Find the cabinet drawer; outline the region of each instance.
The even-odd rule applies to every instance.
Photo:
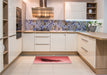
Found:
[[[50,37],[36,37],[35,40],[35,44],[50,44]]]
[[[88,38],[89,37],[81,36],[80,34],[79,39],[82,44],[87,44],[87,46],[89,42],[90,42]]]
[[[35,45],[36,52],[37,51],[50,51],[50,45],[42,44],[41,45],[39,44],[37,45]]]
[[[89,56],[89,51],[84,47],[81,46],[81,50],[83,54],[87,56],[88,54]]]

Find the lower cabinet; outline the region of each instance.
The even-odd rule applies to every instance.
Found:
[[[50,33],[36,33],[35,36],[35,51],[50,51],[50,43],[51,45],[50,40]]]
[[[77,34],[67,33],[23,33],[23,51],[77,51]]]
[[[34,37],[34,33],[23,33],[23,40],[22,38],[23,42],[23,51],[35,51],[35,47],[34,43],[35,41]]]
[[[66,36],[66,51],[77,51],[77,34],[73,34],[67,33]]]
[[[65,51],[65,44],[66,36],[65,38],[66,34],[64,33],[52,33],[51,36],[51,51]]]
[[[3,42],[4,41],[0,40],[0,73],[3,69],[3,48],[2,45],[3,47]]]
[[[95,39],[88,37],[80,35],[78,35],[78,51],[81,56],[85,58],[85,60],[87,60],[95,69],[96,67],[96,39]]]
[[[17,45],[16,36],[12,36],[14,37],[9,37],[9,42],[8,40],[9,44],[8,48],[9,50],[9,64],[17,57],[18,53],[17,49]]]
[[[18,38],[20,39],[16,39],[17,45],[16,50],[17,48],[17,52],[19,55],[22,51],[22,38]]]

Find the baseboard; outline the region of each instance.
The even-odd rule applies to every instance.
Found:
[[[78,52],[76,51],[72,51],[74,52],[70,51],[69,52],[63,51],[30,51],[32,52],[28,51],[23,51],[21,55],[78,55]]]
[[[10,66],[18,59],[22,52],[20,53],[19,54],[11,63],[6,66],[0,74],[0,75],[4,74],[2,73],[5,72],[6,68],[7,70],[9,66]]]
[[[83,57],[80,53],[78,53],[81,59],[89,66],[92,71],[96,73],[96,69]]]
[[[97,68],[96,70],[96,74],[98,74],[103,75],[101,74],[107,75],[107,68]]]

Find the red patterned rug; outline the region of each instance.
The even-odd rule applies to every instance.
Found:
[[[71,62],[68,56],[36,56],[34,62],[33,61],[34,65],[36,62],[36,64],[43,63],[71,63]]]

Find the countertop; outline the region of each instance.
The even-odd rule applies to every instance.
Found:
[[[21,31],[24,33],[75,33],[87,36],[93,38],[97,39],[98,40],[107,40],[107,33],[95,32],[82,32],[70,31]]]

